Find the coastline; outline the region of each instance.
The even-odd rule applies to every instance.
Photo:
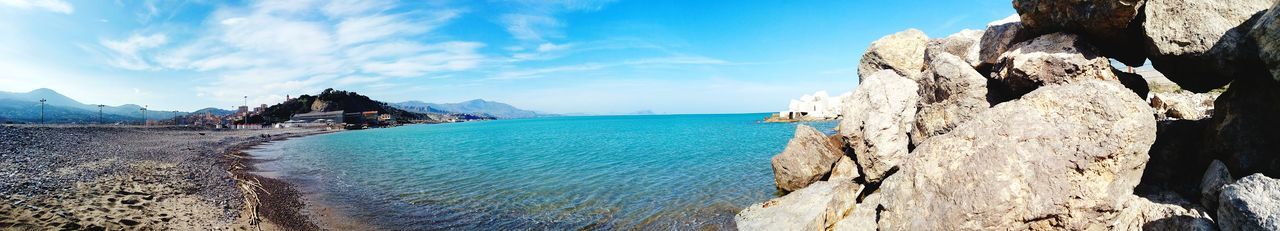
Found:
[[[33,229],[127,229],[139,227],[162,227],[170,229],[202,229],[313,230],[319,228],[300,212],[304,205],[302,195],[286,182],[251,174],[255,160],[242,151],[270,141],[336,132],[318,129],[219,130],[187,127],[160,127],[67,125],[17,126],[0,126],[0,177],[0,228]]]
[[[282,179],[261,174],[259,164],[276,160],[268,160],[249,153],[248,151],[275,141],[279,141],[307,136],[334,133],[341,131],[330,131],[307,134],[302,134],[257,142],[248,143],[227,152],[226,157],[234,163],[229,170],[240,186],[245,199],[245,213],[256,216],[249,218],[261,222],[258,226],[264,229],[273,230],[318,230],[325,229],[348,230],[372,230],[372,226],[342,213],[332,206],[323,203],[312,195],[302,191],[296,186]]]

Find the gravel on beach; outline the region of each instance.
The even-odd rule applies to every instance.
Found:
[[[256,207],[257,195],[246,194],[246,190],[262,192],[263,183],[240,183],[235,179],[245,179],[246,160],[237,150],[262,142],[290,137],[325,132],[318,129],[217,130],[201,128],[177,127],[56,126],[0,126],[0,229],[119,229],[152,228],[188,230],[195,229],[261,229],[258,215],[274,211],[246,210],[246,204]],[[260,182],[255,176],[247,181]]]

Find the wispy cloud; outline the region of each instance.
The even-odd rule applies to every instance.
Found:
[[[5,5],[22,9],[39,9],[46,10],[58,13],[71,14],[75,11],[72,5],[62,0],[0,0],[0,5]]]
[[[518,0],[517,3],[522,6],[520,11],[508,13],[501,17],[500,22],[513,37],[519,40],[531,42],[545,42],[551,39],[555,39],[564,37],[562,30],[567,24],[556,18],[560,14],[566,12],[582,12],[599,11],[614,0]]]
[[[310,92],[337,84],[376,84],[400,77],[428,77],[477,68],[486,58],[478,51],[485,43],[466,41],[425,42],[419,36],[434,30],[458,17],[463,11],[455,9],[441,9],[398,11],[392,15],[384,13],[398,6],[393,2],[373,1],[336,1],[320,4],[305,0],[293,1],[257,1],[243,7],[222,7],[215,10],[192,39],[174,42],[149,57],[142,50],[166,44],[163,35],[158,39],[142,36],[121,41],[104,41],[102,45],[120,55],[112,65],[126,69],[143,70],[151,68],[194,71],[210,75],[214,80],[196,88],[200,95],[224,101],[233,100],[244,94],[262,101],[283,99],[282,94]]]
[[[100,44],[109,50],[108,54],[109,58],[108,63],[117,67],[133,70],[148,70],[153,69],[151,63],[144,58],[141,53],[145,50],[158,47],[168,42],[167,37],[163,34],[153,34],[149,35],[133,34],[129,38],[122,40],[112,40],[104,39],[100,41]]]
[[[652,68],[667,67],[689,65],[729,65],[733,63],[727,61],[711,58],[699,56],[673,56],[669,57],[648,58],[629,60],[607,63],[589,63],[540,68],[522,69],[518,68],[506,71],[500,72],[486,79],[493,80],[510,80],[539,78],[553,76],[560,74],[573,73],[601,70],[624,67],[629,68]]]

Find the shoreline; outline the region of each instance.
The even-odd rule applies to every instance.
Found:
[[[139,227],[162,227],[166,229],[313,230],[319,228],[299,212],[305,199],[294,187],[283,181],[252,174],[254,160],[243,151],[271,141],[338,132],[313,128],[297,128],[250,130],[232,130],[169,126],[105,126],[79,125],[19,126],[0,125],[0,177],[0,211],[0,229],[131,229]]]

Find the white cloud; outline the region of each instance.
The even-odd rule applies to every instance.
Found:
[[[112,40],[104,39],[100,41],[100,44],[112,52],[107,55],[110,57],[108,61],[111,65],[122,68],[133,70],[146,70],[153,69],[152,65],[142,56],[141,52],[164,45],[168,40],[164,34],[154,34],[150,35],[132,34],[129,38],[122,40]]]
[[[512,34],[516,39],[530,41],[545,41],[548,37],[553,38],[558,38],[563,36],[559,31],[562,25],[558,20],[550,16],[529,14],[509,14],[503,16],[501,20],[508,32]]]
[[[54,12],[66,14],[70,14],[73,13],[74,9],[71,4],[61,0],[0,0],[0,4],[6,5],[22,9],[30,9],[37,8]]]
[[[681,65],[728,65],[733,63],[722,60],[699,56],[673,56],[669,57],[648,58],[609,63],[591,63],[552,67],[542,68],[509,70],[499,73],[489,78],[491,80],[506,80],[525,79],[547,77],[556,74],[574,72],[592,71],[618,67],[641,68],[667,67]]]
[[[204,31],[196,31],[196,38],[178,43],[174,48],[158,52],[153,59],[157,67],[178,70],[188,70],[210,74],[211,81],[197,88],[198,94],[221,101],[228,101],[246,95],[253,99],[270,100],[285,94],[313,93],[324,88],[351,85],[376,85],[401,77],[435,77],[475,68],[484,63],[485,56],[478,51],[485,43],[461,41],[423,42],[420,36],[448,23],[459,16],[462,11],[451,9],[399,12],[395,14],[382,14],[396,7],[394,2],[372,1],[334,1],[320,4],[307,0],[273,1],[252,2],[248,7],[225,7],[215,10],[205,22]]]

